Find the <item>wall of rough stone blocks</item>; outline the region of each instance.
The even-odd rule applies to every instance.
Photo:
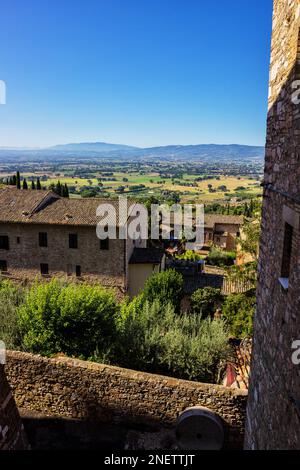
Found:
[[[300,222],[300,105],[292,102],[293,83],[300,78],[298,62],[300,58],[299,52],[300,0],[274,0],[274,8],[270,79],[269,113],[268,112],[264,195],[257,296],[257,310],[254,323],[254,333],[253,354],[247,416],[245,448],[250,449],[300,449],[300,367],[292,363],[292,345],[295,340],[300,340],[300,236],[299,230]],[[284,234],[286,221],[293,226],[293,237],[288,291],[284,289],[278,280],[282,274],[282,266],[284,259]]]
[[[144,424],[157,427],[172,426],[180,413],[190,406],[199,405],[205,406],[217,412],[223,419],[226,432],[226,448],[242,448],[247,392],[229,389],[216,385],[203,384],[186,381],[87,362],[65,358],[50,359],[19,352],[7,352],[7,375],[19,408],[28,412],[36,412],[43,415],[80,419],[95,420],[112,424],[121,423],[139,425]]]
[[[17,408],[9,385],[5,375],[4,366],[0,364],[0,450],[24,450],[28,448],[23,428]]]

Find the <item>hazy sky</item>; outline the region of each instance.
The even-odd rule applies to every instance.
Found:
[[[272,0],[111,0],[2,0],[0,8],[0,79],[7,83],[7,105],[0,105],[0,146],[46,146],[59,143],[87,141],[102,141],[147,146],[173,144],[228,143],[264,145],[265,141],[272,6]]]

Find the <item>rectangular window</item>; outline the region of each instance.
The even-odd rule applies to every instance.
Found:
[[[7,236],[0,236],[0,249],[5,250],[9,250],[9,237]]]
[[[81,277],[81,266],[80,265],[76,265],[76,277]]]
[[[40,270],[42,275],[48,275],[49,273],[49,269],[48,264],[46,264],[42,263],[41,265],[40,263]]]
[[[40,232],[39,235],[39,246],[42,247],[46,247],[48,246],[48,242],[47,233],[43,232]]]
[[[0,260],[0,272],[7,272],[7,261],[3,260]]]
[[[286,223],[285,224],[284,238],[283,251],[282,263],[281,274],[281,278],[286,279],[290,278],[291,260],[292,251],[293,233],[293,228],[290,224]]]
[[[77,249],[78,247],[78,239],[77,234],[69,234],[69,248],[72,249]]]
[[[100,240],[100,249],[103,250],[109,250],[109,240],[108,238],[106,239]]]

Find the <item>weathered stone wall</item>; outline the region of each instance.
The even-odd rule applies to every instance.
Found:
[[[240,230],[240,225],[236,224],[226,224],[228,223],[221,224],[217,223],[215,226],[215,232],[227,232],[231,234],[237,234]]]
[[[82,280],[89,282],[100,282],[103,286],[114,287],[123,292],[127,289],[125,244],[124,240],[109,240],[109,250],[101,250],[99,240],[96,235],[96,227],[78,227],[25,224],[0,224],[0,234],[9,236],[10,250],[0,250],[0,260],[7,260],[8,268],[7,275],[19,280],[33,280],[40,275],[40,264],[45,263],[49,265],[49,276],[66,277],[75,279],[76,265],[81,266]],[[69,233],[76,233],[78,237],[78,249],[69,249]],[[46,232],[48,236],[48,247],[39,247],[39,232]],[[19,236],[19,244],[17,241]]]
[[[300,0],[274,0],[273,32],[270,79],[270,87],[265,174],[265,184],[260,251],[257,311],[254,324],[254,342],[247,418],[245,447],[249,449],[300,449],[300,367],[292,364],[292,345],[295,340],[300,339],[300,237],[299,229],[300,223],[300,106],[292,102],[292,94],[295,90],[293,83],[300,78],[298,60],[300,59],[299,52]],[[282,264],[285,259],[284,250],[284,233],[286,222],[293,227],[293,238],[288,291],[284,289],[278,280],[282,275]]]
[[[44,415],[66,417],[79,419],[94,420],[110,423],[123,423],[146,424],[160,427],[173,425],[179,414],[188,407],[196,405],[206,406],[215,411],[223,418],[226,430],[226,446],[232,448],[241,446],[244,432],[244,417],[247,397],[247,393],[218,386],[191,382],[87,362],[65,358],[50,359],[19,352],[8,352],[7,365],[7,376],[13,390],[16,401],[20,409],[40,413]]]
[[[4,370],[4,366],[0,365],[0,450],[25,450],[28,446],[25,437],[23,428],[15,402],[13,398],[12,393],[6,378]]]

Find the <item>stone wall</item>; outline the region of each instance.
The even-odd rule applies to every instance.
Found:
[[[299,80],[299,50],[300,0],[274,0],[274,11],[270,79],[270,87],[265,174],[265,183],[260,250],[259,277],[257,296],[257,309],[254,325],[254,339],[247,419],[245,445],[247,449],[300,449],[300,367],[292,363],[292,343],[300,338],[300,235],[299,231],[300,221],[300,106],[292,101],[295,80]],[[284,289],[279,281],[282,276],[282,266],[288,261],[284,249],[284,237],[286,222],[293,228],[289,283],[288,289]]]
[[[15,402],[13,398],[12,393],[6,378],[4,370],[4,366],[0,365],[0,450],[25,450],[27,447],[27,443],[25,437],[23,428]]]
[[[247,393],[218,386],[191,382],[87,362],[65,358],[50,359],[19,352],[8,352],[7,363],[7,375],[15,396],[16,401],[20,409],[45,415],[77,419],[94,420],[110,424],[121,423],[138,425],[145,424],[156,427],[173,426],[180,413],[188,407],[196,405],[206,406],[215,411],[223,418],[226,431],[226,447],[231,448],[241,447],[244,433],[244,417],[247,397]]]

